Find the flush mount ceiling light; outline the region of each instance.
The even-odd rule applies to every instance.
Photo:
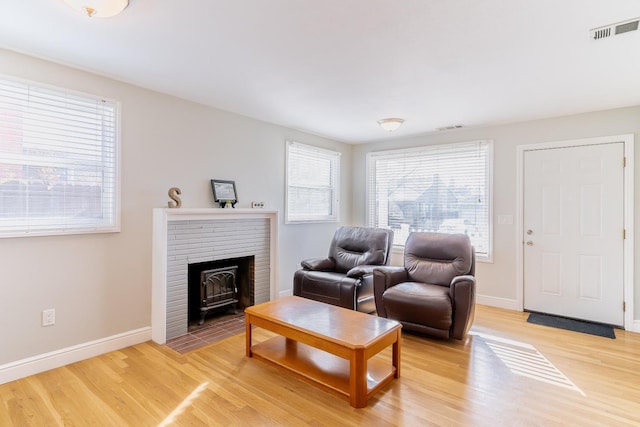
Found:
[[[96,17],[103,18],[115,16],[124,10],[129,5],[129,0],[63,0],[72,8],[89,17]]]
[[[385,130],[390,132],[395,130],[399,128],[403,123],[405,119],[397,118],[387,118],[383,119],[379,119],[377,123]]]

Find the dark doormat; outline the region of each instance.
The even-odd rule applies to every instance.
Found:
[[[535,313],[530,313],[527,322],[540,325],[558,328],[578,332],[604,337],[614,339],[616,338],[613,327],[607,325],[576,320],[550,315]]]

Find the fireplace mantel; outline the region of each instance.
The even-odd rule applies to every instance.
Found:
[[[274,210],[256,209],[206,208],[155,208],[153,212],[152,273],[152,338],[155,343],[164,344],[167,338],[167,323],[168,255],[168,223],[179,221],[208,221],[258,219],[267,219],[269,223],[269,265],[270,269],[269,282],[269,291],[270,299],[276,299],[278,294],[277,283],[277,238],[278,212]]]

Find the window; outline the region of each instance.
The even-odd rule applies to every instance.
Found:
[[[394,244],[403,246],[410,232],[423,231],[468,234],[479,259],[490,259],[491,243],[491,173],[492,143],[487,140],[467,143],[451,144],[367,153],[367,221],[369,226],[394,229]]]
[[[294,142],[287,142],[287,177],[286,222],[338,221],[339,205],[339,188],[340,152],[322,149]]]
[[[0,237],[115,231],[118,231],[117,164],[117,105],[113,102],[49,87],[4,78],[0,78]]]

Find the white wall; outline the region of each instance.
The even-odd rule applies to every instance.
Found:
[[[639,142],[640,130],[640,106],[499,126],[437,133],[416,137],[399,139],[355,146],[353,152],[353,221],[360,224],[366,223],[365,196],[365,166],[366,152],[397,148],[488,139],[494,141],[494,187],[493,212],[494,234],[493,246],[494,250],[493,263],[478,263],[477,270],[479,300],[494,305],[515,308],[516,292],[516,257],[517,241],[515,220],[516,210],[516,183],[517,179],[516,160],[516,149],[518,145],[625,134],[635,134],[635,140]],[[635,284],[634,319],[640,319],[640,286],[638,282],[640,271],[640,231],[636,225],[635,246]],[[636,165],[635,192],[636,214],[640,212],[640,169]],[[500,214],[514,215],[514,225],[498,225],[496,217]],[[635,150],[635,164],[640,166],[640,150]],[[395,256],[391,262],[401,263],[401,257]],[[403,126],[410,126],[410,119]]]
[[[151,239],[152,207],[166,207],[168,188],[176,186],[182,190],[183,207],[214,207],[210,184],[210,178],[235,180],[239,199],[238,207],[250,207],[250,201],[264,201],[267,207],[282,211],[284,206],[285,140],[290,139],[342,152],[342,200],[350,200],[350,177],[351,146],[211,108],[56,64],[0,49],[0,73],[115,99],[122,103],[122,229],[121,233],[0,239],[0,365],[137,329],[150,326],[151,306]],[[279,287],[281,292],[292,289],[292,276],[300,259],[325,255],[337,224],[307,225],[283,225],[281,214],[279,230]],[[41,311],[47,308],[56,308],[56,326],[41,327]],[[342,203],[341,218],[349,223],[349,203]]]
[[[284,203],[285,140],[290,139],[342,152],[342,223],[365,224],[365,153],[374,150],[481,139],[495,140],[494,214],[516,214],[516,146],[521,144],[631,133],[640,136],[640,107],[636,107],[480,129],[472,129],[355,146],[348,145],[203,106],[60,65],[0,49],[0,73],[111,98],[122,101],[122,232],[111,234],[0,239],[0,365],[149,326],[151,297],[151,231],[152,207],[166,207],[168,187],[180,186],[184,207],[213,207],[209,179],[214,178],[236,180],[239,196],[239,207],[248,207],[251,200],[266,202],[267,206],[282,211]],[[279,289],[285,293],[292,288],[292,276],[300,260],[325,255],[336,224],[304,225],[281,225],[279,229]],[[516,298],[515,277],[515,225],[494,225],[494,264],[478,264],[479,293],[486,298],[508,303]],[[41,310],[56,308],[56,326],[41,327]],[[640,285],[635,285],[635,318],[640,319]],[[640,271],[640,250],[636,250],[636,278]],[[640,150],[636,150],[636,164],[640,165]]]

